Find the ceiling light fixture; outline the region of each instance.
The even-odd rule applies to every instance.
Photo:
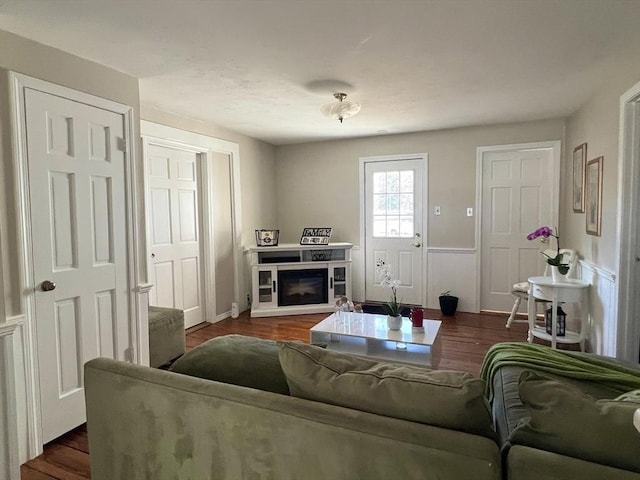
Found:
[[[321,106],[321,112],[330,118],[337,119],[342,123],[344,119],[352,117],[359,112],[361,108],[361,104],[345,101],[347,94],[345,93],[335,93],[333,96],[339,101]]]

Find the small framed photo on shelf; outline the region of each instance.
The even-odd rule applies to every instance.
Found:
[[[263,229],[259,230],[255,230],[256,242],[257,246],[277,246],[279,238],[279,230],[266,230]]]
[[[601,236],[602,208],[602,193],[603,171],[603,155],[589,161],[586,166],[585,206],[586,214],[586,233],[592,235]]]
[[[300,242],[301,245],[328,245],[332,232],[332,228],[324,227],[308,227],[303,229],[303,230]]]
[[[584,213],[585,209],[585,197],[584,193],[585,187],[585,173],[587,153],[587,143],[583,143],[573,150],[573,211],[577,213]]]

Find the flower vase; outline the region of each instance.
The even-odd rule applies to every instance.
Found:
[[[555,283],[562,282],[566,281],[567,277],[567,275],[565,274],[561,274],[558,267],[556,266],[551,266],[551,271],[552,281]]]
[[[402,316],[400,315],[394,316],[388,315],[387,318],[387,325],[389,330],[393,330],[396,331],[401,329],[402,325]]]

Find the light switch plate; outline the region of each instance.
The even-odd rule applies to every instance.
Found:
[[[472,217],[473,215],[473,209],[472,207],[468,207],[467,210],[467,215],[468,217]]]
[[[439,216],[441,215],[441,210],[440,206],[435,206],[434,209],[434,215]]]

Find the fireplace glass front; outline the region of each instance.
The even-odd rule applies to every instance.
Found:
[[[328,303],[328,269],[322,269],[278,270],[278,306],[304,305],[317,304],[324,304]]]

